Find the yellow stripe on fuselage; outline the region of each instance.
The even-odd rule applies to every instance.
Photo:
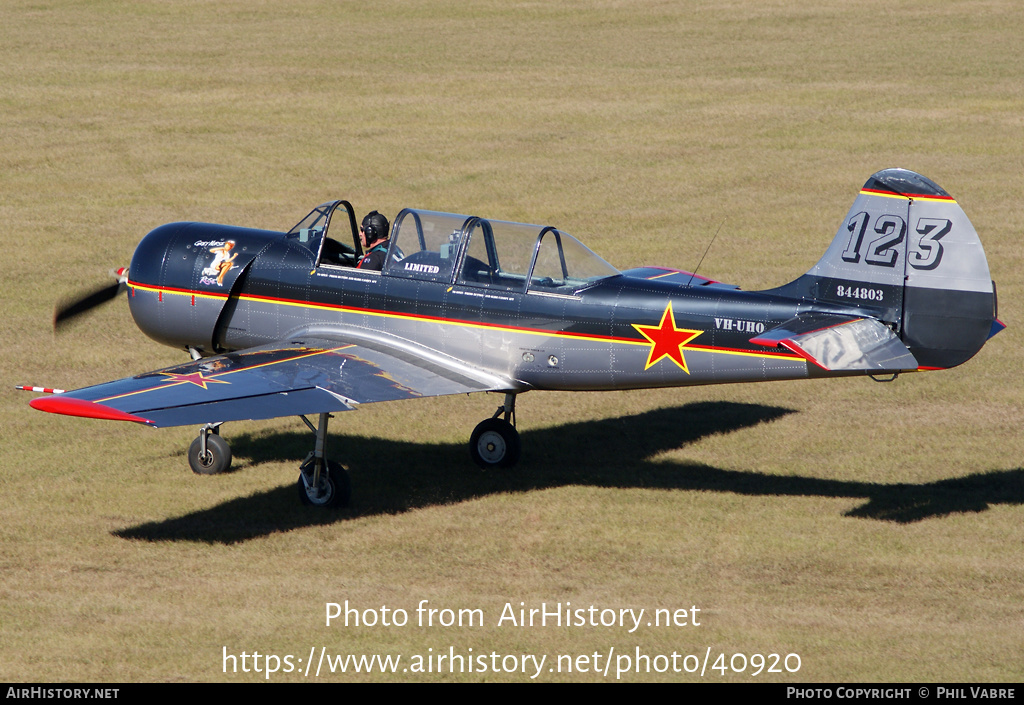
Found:
[[[494,323],[473,322],[453,319],[349,307],[338,305],[297,301],[252,295],[242,295],[237,298],[242,301],[327,311],[408,321],[434,323],[481,330],[505,330],[510,332],[540,337],[559,338],[570,340],[638,346],[650,346],[650,342],[645,339],[632,339],[607,336],[596,336],[570,332],[518,327]],[[735,349],[685,345],[682,349],[691,351],[791,361],[803,361],[800,356],[771,351],[747,351]],[[129,285],[140,290],[168,295],[193,296],[215,299],[227,298],[226,294],[206,294],[130,283]]]

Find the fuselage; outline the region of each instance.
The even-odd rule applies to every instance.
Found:
[[[397,219],[393,238],[405,257],[383,272],[367,271],[322,257],[327,227],[285,233],[194,223],[175,223],[157,228],[138,246],[129,274],[129,302],[139,328],[160,342],[209,354],[311,336],[380,346],[483,370],[508,380],[512,389],[604,390],[803,378],[820,374],[806,360],[784,349],[770,349],[749,340],[809,308],[814,303],[768,293],[746,292],[674,270],[651,268],[620,273],[586,250],[606,268],[577,261],[586,256],[571,251],[580,243],[552,229],[539,229],[529,263],[516,266],[510,254],[501,262],[495,244],[509,246],[498,237],[502,224],[440,213],[465,226],[448,235],[448,243],[432,250],[422,236],[432,214],[412,211],[423,249],[416,253],[410,218]],[[545,232],[551,243],[552,263],[543,264]],[[573,266],[586,274],[596,266],[597,277],[573,277]],[[837,308],[846,314],[858,309],[815,304],[815,311]],[[560,277],[542,276],[542,265]]]

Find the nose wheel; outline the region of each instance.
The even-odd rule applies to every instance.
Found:
[[[502,468],[511,468],[518,462],[521,450],[520,437],[514,426],[515,414],[515,394],[507,393],[504,405],[499,407],[492,418],[486,419],[476,426],[470,438],[469,451],[472,459],[481,469]]]
[[[193,473],[204,475],[213,475],[225,472],[229,469],[232,459],[231,449],[227,442],[218,434],[219,424],[209,424],[202,427],[198,436],[191,444],[188,451],[188,461]]]
[[[300,417],[316,436],[315,446],[301,465],[297,486],[300,500],[306,505],[320,507],[347,507],[351,499],[351,480],[345,468],[325,455],[325,449],[329,414],[321,412],[318,426],[314,426],[305,416]],[[515,392],[505,394],[505,400],[492,417],[477,425],[470,438],[469,449],[472,460],[482,469],[499,468],[510,468],[516,465],[520,457],[521,448],[520,437],[515,428]],[[188,453],[189,465],[196,474],[211,475],[225,472],[231,465],[231,450],[229,445],[219,436],[219,423],[201,426],[199,435],[191,444]]]

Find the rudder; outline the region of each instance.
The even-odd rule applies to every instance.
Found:
[[[990,336],[996,315],[994,287],[983,248],[974,227],[955,200],[937,184],[915,172],[903,169],[885,169],[868,178],[823,258],[806,275],[776,291],[780,294],[866,309],[896,332],[923,368],[946,368],[961,364],[974,355]]]

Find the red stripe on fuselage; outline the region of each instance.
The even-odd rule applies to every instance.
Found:
[[[266,296],[251,293],[240,295],[240,299],[283,305],[332,310],[366,315],[390,317],[454,325],[546,335],[584,340],[592,340],[626,344],[649,345],[648,341],[641,338],[629,338],[599,334],[546,329],[512,325],[392,311]],[[767,350],[734,348],[716,346],[686,345],[687,350],[736,354],[745,354],[766,357],[795,358],[792,354]],[[130,285],[158,292],[164,291],[180,295],[227,296],[218,294],[171,287],[160,287],[129,281]]]

